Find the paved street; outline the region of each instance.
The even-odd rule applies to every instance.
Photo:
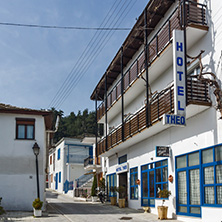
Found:
[[[147,214],[143,213],[143,211],[135,210],[127,208],[122,209],[116,206],[112,206],[108,203],[104,204],[99,203],[94,203],[76,200],[72,198],[47,190],[47,200],[48,204],[47,207],[47,211],[43,213],[43,217],[39,218],[35,218],[32,216],[32,212],[8,212],[5,218],[2,218],[3,221],[36,221],[40,222],[43,221],[61,221],[84,222],[92,222],[96,221],[97,222],[132,221],[142,222],[143,221],[148,221],[153,222],[158,221],[157,216],[149,213]],[[164,221],[168,221],[168,222],[172,221],[176,222],[176,220],[161,220]]]

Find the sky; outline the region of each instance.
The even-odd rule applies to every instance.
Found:
[[[77,114],[79,110],[82,111],[87,108],[90,111],[95,110],[95,102],[90,100],[90,96],[104,73],[129,33],[129,30],[118,30],[118,31],[86,29],[40,28],[6,25],[5,23],[46,26],[69,27],[96,28],[101,27],[132,28],[138,18],[149,1],[147,0],[38,0],[0,0],[0,93],[0,103],[8,104],[20,107],[36,109],[47,109],[54,107],[58,110],[63,110],[65,116],[73,112]]]

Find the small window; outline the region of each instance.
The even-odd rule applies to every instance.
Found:
[[[50,165],[52,165],[52,154],[50,157]]]
[[[60,147],[58,150],[57,156],[57,160],[60,160]]]
[[[127,162],[127,155],[126,155],[119,157],[119,162],[118,160],[119,164],[121,164]]]
[[[34,140],[35,138],[35,119],[28,119],[20,118],[16,118],[16,139],[29,140]]]

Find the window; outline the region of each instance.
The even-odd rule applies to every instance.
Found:
[[[120,164],[127,162],[127,155],[122,155],[124,156],[119,157],[118,162]]]
[[[178,214],[182,214],[194,216],[201,216],[201,206],[213,206],[222,207],[222,146],[219,145],[204,149],[176,157],[177,184],[177,193],[178,197],[177,206],[177,210]]]
[[[136,182],[138,178],[138,168],[136,167],[131,169],[130,170],[130,199],[138,199],[138,184]]]
[[[50,157],[50,165],[52,165],[52,154]]]
[[[108,200],[109,198],[110,197],[116,197],[116,192],[113,192],[112,187],[116,187],[117,185],[117,180],[115,172],[114,174],[107,175],[107,184],[108,190],[107,188],[108,196]]]
[[[57,160],[60,160],[60,147],[57,152]]]
[[[59,172],[59,183],[61,183],[61,172]]]
[[[35,119],[28,119],[20,118],[16,118],[16,139],[29,140],[34,140],[35,138]]]
[[[142,199],[142,206],[155,206],[155,198],[159,198],[159,193],[158,195],[159,190],[168,189],[168,161],[166,160],[162,160],[164,161],[160,161],[153,163],[147,164],[141,167],[141,187],[142,195],[141,193]]]

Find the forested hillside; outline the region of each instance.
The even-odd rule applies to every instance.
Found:
[[[53,108],[50,110],[53,111],[54,115],[54,123],[55,123],[57,115],[61,116],[60,117],[59,128],[57,132],[55,133],[54,137],[54,141],[55,143],[59,141],[62,137],[83,138],[85,136],[95,136],[96,129],[96,125],[95,112],[89,112],[86,108],[83,112],[79,111],[76,115],[74,112],[71,112],[69,116],[64,116],[64,114],[62,110],[57,111]]]

